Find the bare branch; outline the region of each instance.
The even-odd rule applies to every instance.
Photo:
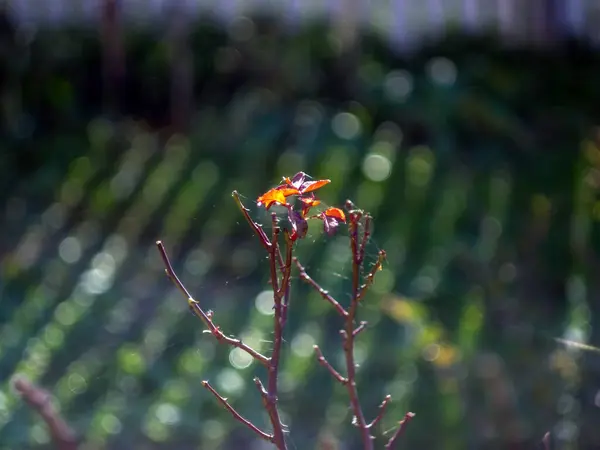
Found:
[[[361,321],[359,326],[355,329],[354,330],[352,334],[355,337],[365,330],[368,324],[368,322],[366,321]]]
[[[373,438],[361,407],[360,401],[356,384],[356,365],[354,357],[354,343],[355,337],[354,333],[356,317],[360,300],[360,279],[363,266],[360,256],[358,229],[358,224],[363,211],[352,211],[349,216],[349,226],[350,246],[352,257],[352,292],[350,305],[348,309],[342,336],[344,341],[344,350],[348,383],[346,384],[352,410],[354,414],[354,424],[360,429],[364,450],[373,450]]]
[[[365,217],[364,230],[362,240],[358,250],[358,264],[362,264],[364,260],[365,250],[367,244],[370,237],[371,231],[371,216],[367,214]]]
[[[242,204],[238,191],[233,190],[232,195],[238,207],[244,216],[247,222],[257,235],[263,247],[267,250],[269,250],[271,246],[269,239],[260,225],[253,221],[249,214],[249,210]]]
[[[14,385],[15,389],[19,392],[26,403],[43,419],[47,426],[53,441],[58,450],[77,450],[78,446],[77,440],[74,432],[54,408],[50,400],[50,394],[46,391],[36,386],[21,376],[15,380]]]
[[[293,258],[299,270],[299,277],[311,286],[320,294],[322,298],[329,302],[337,311],[342,317],[347,317],[348,313],[344,307],[336,300],[324,289],[310,277],[307,273],[305,269],[300,263],[297,258]]]
[[[164,247],[161,241],[157,241],[156,244],[166,267],[165,271],[167,275],[171,280],[186,297],[188,300],[188,304],[193,313],[202,320],[213,336],[219,341],[227,344],[233,347],[241,349],[250,355],[264,366],[269,367],[270,359],[242,342],[241,340],[227,336],[214,323],[211,316],[202,309],[198,301],[194,300],[189,292],[177,276],[174,270]]]
[[[411,412],[407,412],[404,418],[399,422],[399,426],[398,428],[385,446],[385,450],[393,450],[397,444],[398,439],[404,434],[407,424],[415,417],[415,414]]]
[[[285,264],[283,270],[283,276],[282,280],[281,285],[277,294],[280,298],[284,296],[285,291],[289,286],[291,273],[291,269],[293,256],[293,242],[287,230],[284,230],[284,233],[286,241],[286,257]]]
[[[364,285],[360,289],[357,296],[357,301],[361,301],[364,296],[373,283],[374,282],[374,278],[377,272],[381,269],[384,262],[386,258],[386,253],[384,250],[380,250],[378,255],[378,259],[372,267],[369,273],[367,274],[366,279]]]
[[[212,393],[219,402],[231,413],[234,418],[246,426],[260,437],[265,440],[272,443],[274,442],[274,436],[261,430],[251,422],[243,417],[228,403],[227,399],[223,397],[210,385],[208,381],[205,380],[201,382],[202,386]]]
[[[313,347],[317,356],[317,359],[320,364],[327,369],[334,379],[343,385],[347,385],[348,381],[349,380],[342,376],[326,359],[322,353],[318,345],[314,345]]]
[[[275,227],[273,231],[273,241],[269,251],[269,258],[271,278],[271,282],[273,286],[274,314],[273,346],[268,368],[267,395],[267,399],[266,408],[270,418],[273,430],[273,443],[281,450],[286,450],[284,426],[281,421],[277,406],[278,398],[278,377],[281,352],[283,341],[283,329],[287,315],[287,303],[289,296],[290,279],[289,274],[290,269],[285,269],[289,276],[283,275],[282,280],[281,288],[278,287],[278,280],[277,269],[279,249],[278,242],[279,228]],[[292,257],[292,247],[286,235],[286,240],[288,248],[288,260]],[[283,293],[286,293],[286,305],[283,301]]]
[[[542,440],[542,444],[545,450],[550,450],[551,446],[550,441],[551,437],[550,432],[547,432],[544,436]]]
[[[379,408],[380,409],[378,414],[368,426],[368,428],[371,428],[375,426],[383,417],[385,413],[387,407],[390,402],[391,404],[391,396],[387,395],[384,399]]]

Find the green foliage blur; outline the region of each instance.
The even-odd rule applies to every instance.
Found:
[[[260,246],[230,198],[236,188],[256,218],[262,217],[253,200],[283,177],[301,171],[333,182],[319,193],[328,205],[339,205],[348,197],[376,219],[368,253],[372,263],[381,247],[389,257],[359,315],[371,325],[357,344],[360,393],[367,416],[372,418],[386,393],[394,397],[377,435],[390,431],[408,409],[415,412],[402,449],[532,448],[549,429],[564,441],[594,440],[598,332],[600,139],[595,127],[598,123],[600,57],[583,43],[569,43],[549,51],[507,48],[490,36],[470,38],[450,34],[410,55],[397,55],[378,35],[363,31],[357,48],[344,51],[327,23],[306,24],[290,36],[276,21],[242,18],[227,29],[209,22],[194,24],[189,38],[193,67],[193,108],[187,133],[171,134],[172,80],[168,38],[158,29],[125,27],[123,75],[111,85],[104,77],[102,47],[96,30],[73,28],[7,32],[2,38],[0,178],[3,232],[0,238],[0,449],[45,448],[49,438],[44,428],[9,387],[11,375],[21,372],[50,390],[63,413],[90,448],[254,449],[254,436],[234,421],[199,384],[206,378],[245,416],[265,427],[268,422],[251,380],[254,373],[265,375],[242,354],[216,344],[187,309],[186,302],[165,277],[153,242],[161,238],[173,256],[181,278],[223,329],[268,352],[272,314],[266,268]],[[316,363],[311,346],[317,342],[334,365],[341,359],[338,318],[326,303],[295,278],[279,401],[291,432],[291,448],[357,448],[345,391]],[[342,302],[348,300],[348,252],[344,233],[327,239],[315,225],[298,252],[309,273]]]

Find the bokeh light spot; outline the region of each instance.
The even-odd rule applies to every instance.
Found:
[[[392,163],[387,157],[377,154],[370,154],[365,157],[362,168],[365,176],[372,181],[379,182],[386,180],[390,176],[392,169]]]
[[[449,86],[455,83],[457,76],[457,69],[455,64],[449,59],[441,57],[431,59],[429,62],[426,69],[430,77],[436,84]]]
[[[166,425],[172,425],[176,424],[180,421],[181,417],[179,408],[169,403],[163,403],[156,408],[155,414],[157,419],[162,423]]]
[[[228,395],[238,395],[242,393],[245,388],[245,381],[238,372],[232,369],[225,369],[220,372],[217,378],[218,390]]]
[[[314,337],[307,333],[298,333],[294,338],[291,343],[292,351],[297,355],[301,357],[306,357],[311,356],[314,352],[313,347],[316,343]]]
[[[383,85],[384,93],[390,100],[398,102],[405,101],[413,90],[413,76],[408,72],[399,70],[390,72],[386,77]]]
[[[343,139],[350,140],[357,138],[361,132],[361,124],[358,118],[353,114],[347,112],[343,112],[337,114],[332,121],[332,128],[334,133],[339,137]]]
[[[250,366],[253,361],[253,357],[244,351],[238,348],[235,348],[230,351],[229,356],[229,360],[232,366],[238,369],[244,369]]]
[[[274,314],[273,305],[274,305],[273,300],[273,290],[265,290],[258,294],[255,301],[255,305],[257,309],[261,314],[269,316]]]

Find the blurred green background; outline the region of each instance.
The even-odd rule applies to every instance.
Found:
[[[345,46],[328,22],[310,22],[289,33],[279,22],[263,17],[239,18],[226,27],[206,20],[166,32],[148,27],[119,27],[113,21],[104,35],[91,27],[50,27],[26,31],[2,23],[0,192],[2,221],[0,244],[0,449],[47,448],[49,439],[43,424],[20,401],[9,384],[13,374],[22,373],[51,391],[64,416],[81,435],[85,449],[268,449],[230,417],[199,384],[206,378],[245,416],[266,427],[268,421],[252,382],[253,374],[265,375],[242,354],[215,343],[165,276],[154,242],[161,238],[173,257],[178,274],[224,330],[268,353],[272,315],[263,251],[230,197],[238,189],[255,218],[267,222],[253,200],[283,177],[302,170],[333,182],[319,192],[326,204],[339,205],[348,197],[375,217],[374,233],[367,252],[372,263],[381,247],[389,257],[359,315],[371,325],[357,343],[360,393],[367,416],[372,418],[386,393],[394,397],[377,435],[390,431],[407,410],[416,412],[401,447],[424,449],[534,448],[546,431],[571,448],[596,448],[600,376],[598,357],[600,206],[599,57],[586,43],[570,41],[545,49],[507,48],[493,34],[469,38],[453,32],[400,56],[377,34],[361,30],[354,45]],[[332,362],[340,361],[339,320],[332,308],[294,277],[293,303],[285,339],[280,402],[293,449],[358,448],[345,392],[315,360],[311,346],[317,342]],[[324,237],[316,223],[298,251],[310,274],[342,302],[349,300],[347,236]]]

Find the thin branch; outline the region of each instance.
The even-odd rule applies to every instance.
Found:
[[[373,428],[383,417],[385,413],[387,407],[391,401],[391,396],[387,395],[379,407],[379,412],[378,414],[372,421],[368,426],[368,428]]]
[[[282,301],[282,327],[284,327],[287,321],[290,296],[291,275],[293,254],[293,246],[294,242],[291,237],[287,229],[284,232],[286,244],[286,260],[282,272],[282,281],[278,296],[283,296]],[[281,261],[281,252],[278,246],[278,261]]]
[[[299,270],[299,277],[304,281],[314,288],[320,295],[324,299],[330,303],[337,311],[342,317],[348,317],[348,311],[324,289],[308,275],[304,267],[300,263],[297,258],[293,258]]]
[[[271,422],[273,430],[273,443],[281,450],[287,450],[284,433],[284,425],[282,424],[277,406],[278,398],[278,375],[281,351],[283,340],[283,327],[285,324],[285,318],[282,294],[284,292],[289,295],[290,277],[284,275],[282,280],[281,291],[278,287],[278,283],[277,268],[279,247],[277,241],[279,232],[278,226],[273,232],[273,242],[269,249],[269,258],[271,278],[271,282],[273,286],[274,314],[273,346],[268,368],[267,395],[267,409]],[[289,258],[291,258],[292,247],[289,247]],[[286,285],[282,284],[285,279]]]
[[[544,449],[546,450],[550,450],[551,449],[551,445],[550,443],[551,437],[550,432],[547,432],[544,436],[542,440],[542,444]]]
[[[356,364],[354,358],[354,338],[355,320],[358,309],[360,298],[360,288],[359,288],[362,266],[359,253],[358,222],[362,214],[358,213],[350,213],[349,229],[351,253],[353,257],[352,272],[352,293],[350,305],[346,319],[344,329],[344,350],[348,383],[346,384],[352,409],[355,417],[354,422],[361,432],[363,445],[364,450],[373,450],[373,438],[363,413],[356,385]]]
[[[251,422],[242,416],[228,403],[227,399],[223,397],[212,387],[208,381],[205,380],[201,382],[202,386],[212,393],[219,402],[231,413],[234,418],[246,426],[260,437],[265,440],[272,443],[274,442],[274,436],[261,430]]]
[[[367,214],[365,217],[363,237],[358,251],[358,264],[362,264],[364,260],[365,250],[371,234],[371,220],[372,222],[371,216]]]
[[[404,418],[399,422],[399,426],[398,428],[389,440],[385,447],[386,450],[393,450],[397,444],[398,439],[403,435],[410,420],[415,417],[415,414],[411,412],[407,412]]]
[[[233,190],[232,195],[238,207],[244,216],[247,222],[257,235],[263,247],[267,250],[269,250],[271,246],[269,239],[260,225],[253,221],[249,214],[249,210],[242,204],[238,191]]]
[[[14,388],[19,392],[26,403],[43,419],[47,426],[55,446],[59,450],[77,450],[78,446],[77,440],[74,432],[62,418],[59,413],[52,405],[50,399],[50,394],[46,391],[36,386],[21,376],[14,381]]]
[[[368,322],[366,321],[361,321],[359,326],[355,329],[354,330],[352,334],[355,337],[365,330],[368,324]]]
[[[269,258],[272,259],[273,264],[270,264],[270,282],[275,295],[279,296],[279,282],[277,272],[277,256],[281,253],[278,242],[279,238],[280,229],[277,223],[277,217],[273,212],[272,217],[272,224],[273,222],[271,241],[271,246],[268,250],[269,254]]]
[[[280,297],[284,297],[283,296],[287,287],[289,287],[290,282],[291,270],[293,255],[293,242],[287,230],[284,230],[284,232],[286,243],[286,257],[282,280],[280,288],[278,294],[276,294]]]
[[[384,262],[386,258],[386,253],[384,250],[380,250],[378,256],[377,260],[369,272],[366,277],[365,283],[361,287],[357,295],[357,301],[362,300],[368,290],[372,285],[374,281],[374,278],[377,272],[381,269]]]
[[[198,301],[192,298],[190,293],[185,287],[176,274],[173,268],[167,253],[161,241],[157,241],[156,244],[166,267],[165,271],[167,275],[171,280],[186,297],[188,300],[188,304],[193,313],[202,320],[213,336],[219,341],[227,344],[233,347],[241,349],[250,355],[264,366],[269,367],[270,359],[242,342],[241,340],[227,336],[222,332],[218,326],[214,324],[212,317],[203,310]]]
[[[317,359],[320,364],[327,369],[334,379],[343,385],[347,385],[348,381],[349,380],[344,377],[328,362],[322,353],[318,345],[314,345],[313,347],[317,356]]]
[[[254,379],[253,380],[262,398],[265,408],[268,408],[268,401],[269,403],[268,397],[268,393],[262,382],[258,377],[254,377]]]

